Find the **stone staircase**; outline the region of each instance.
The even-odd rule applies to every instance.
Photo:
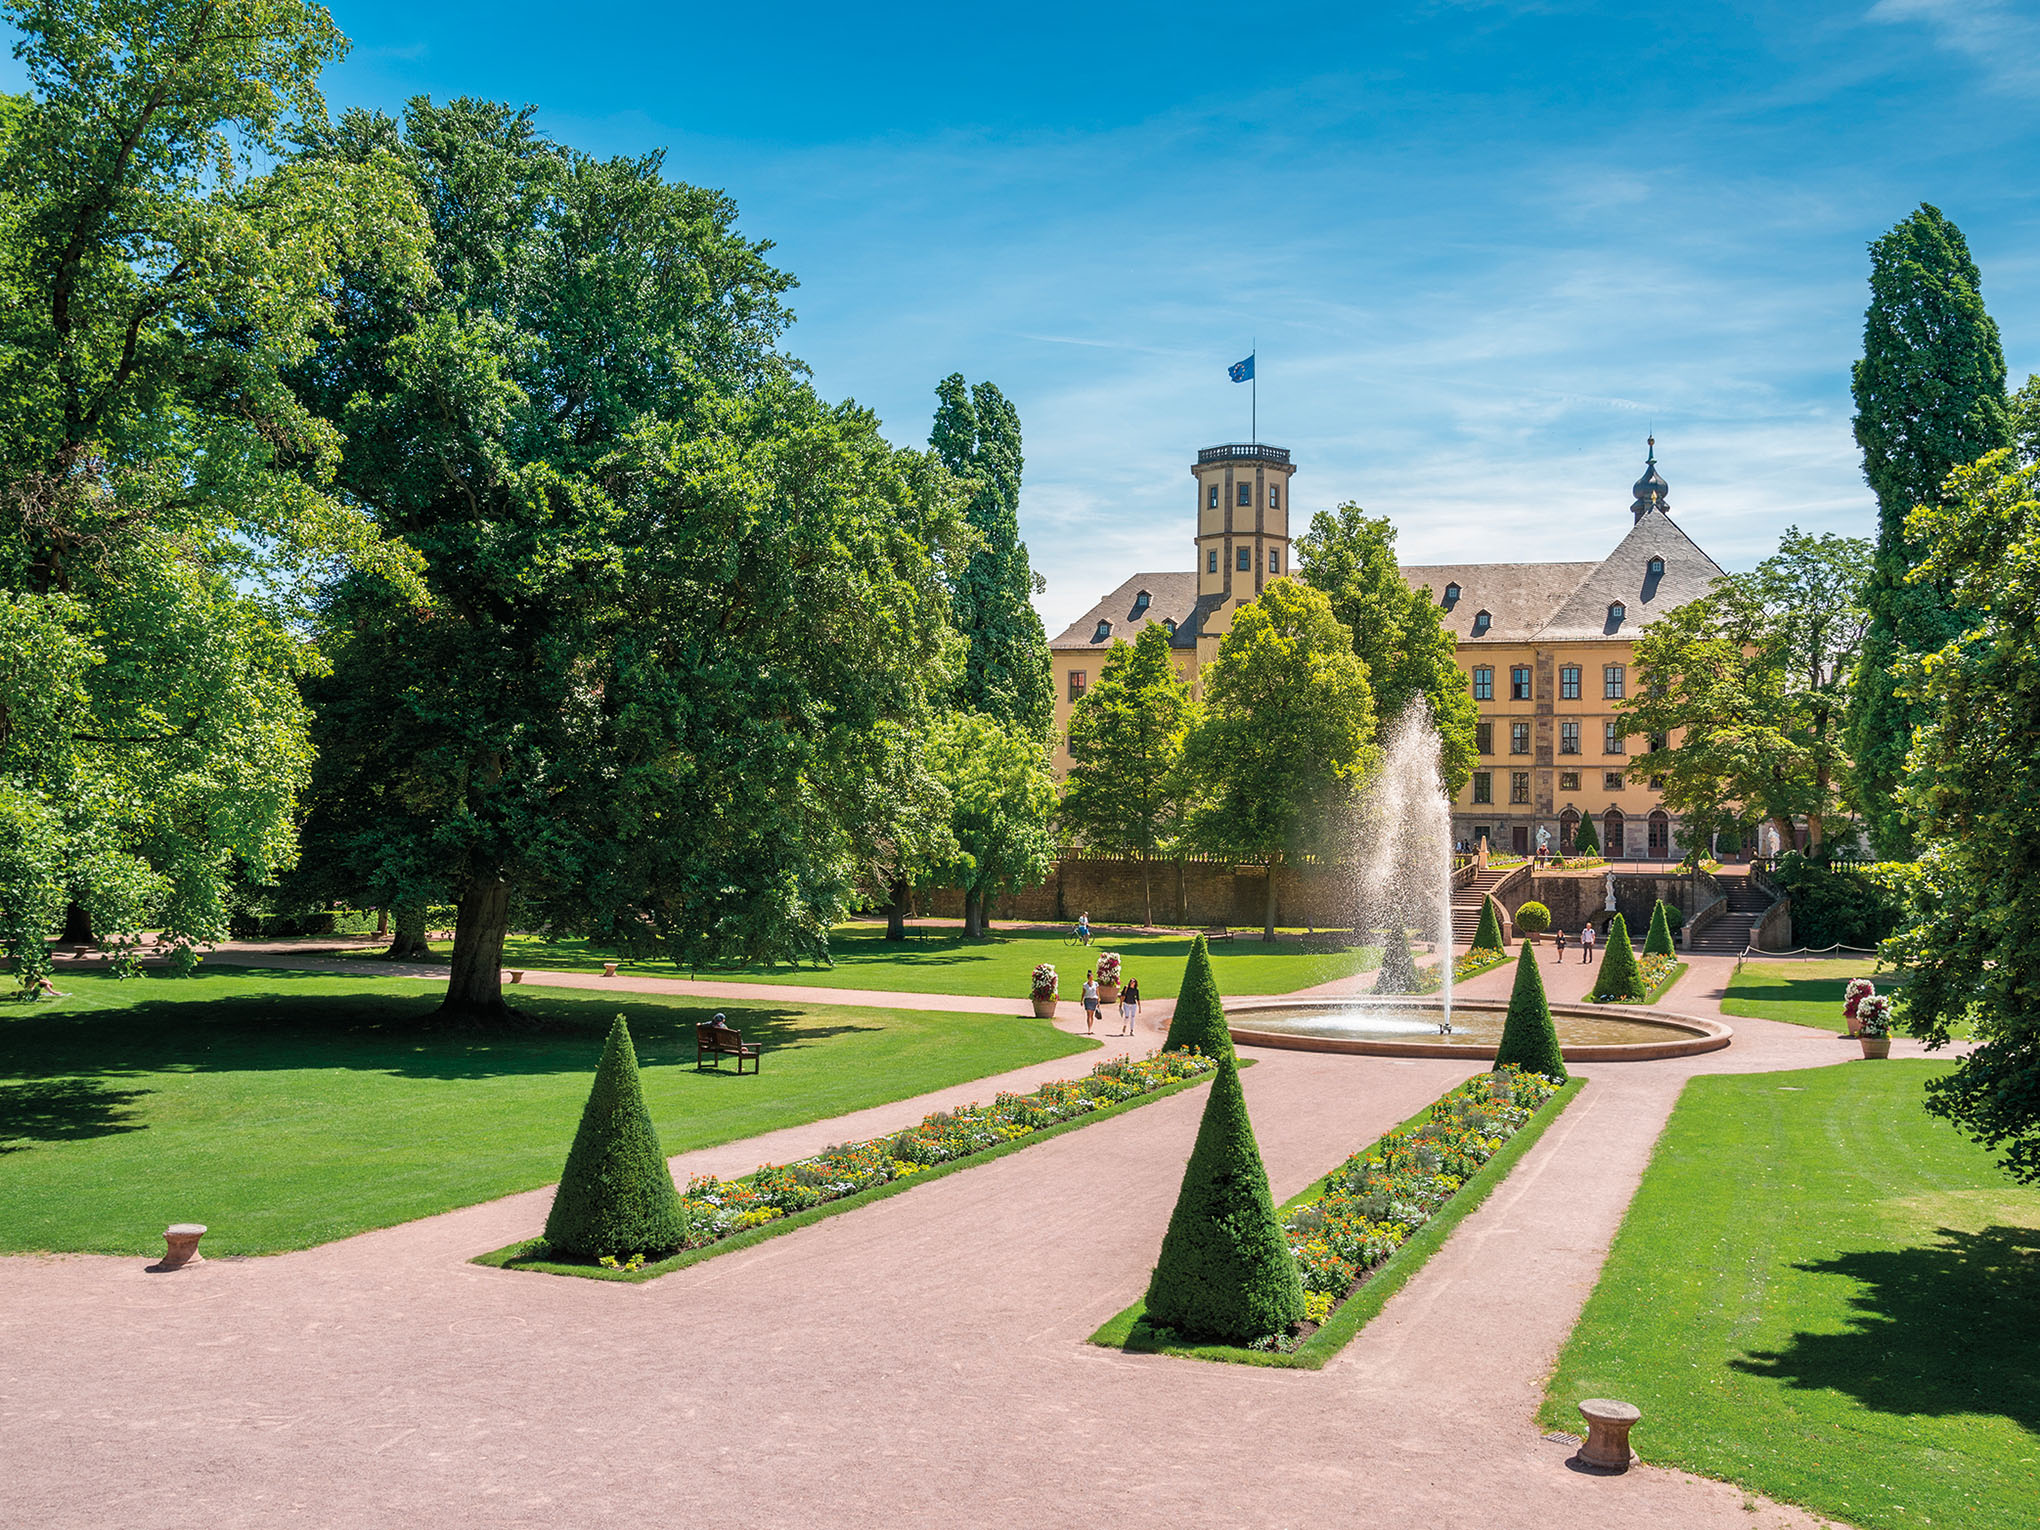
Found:
[[[1524,871],[1525,867],[1517,866],[1480,872],[1466,885],[1453,889],[1451,908],[1452,926],[1454,942],[1469,943],[1477,931],[1483,903],[1487,895],[1502,883]],[[1504,914],[1504,926],[1506,934],[1506,914]]]
[[[1682,950],[1691,954],[1740,955],[1751,942],[1756,927],[1774,900],[1771,894],[1744,875],[1719,875],[1718,882],[1728,903],[1725,911],[1705,928]]]

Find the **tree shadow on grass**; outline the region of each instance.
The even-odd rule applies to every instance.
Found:
[[[1941,1228],[1939,1245],[1846,1253],[1798,1266],[1801,1270],[1851,1279],[1865,1288],[1849,1300],[1856,1326],[1841,1334],[1795,1334],[1786,1348],[1729,1362],[1734,1369],[1800,1389],[1842,1392],[1874,1411],[1898,1415],[1997,1414],[2030,1431],[2040,1431],[2040,1333],[2031,1316],[2040,1308],[2040,1228],[1993,1226],[1973,1233]]]
[[[144,1124],[133,1120],[133,1103],[153,1091],[114,1089],[96,1080],[80,1078],[51,1078],[0,1085],[0,1155],[23,1150],[31,1143],[81,1140],[142,1130]]]

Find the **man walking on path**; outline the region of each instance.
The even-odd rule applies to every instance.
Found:
[[[1589,922],[1583,928],[1581,935],[1582,957],[1583,963],[1591,963],[1593,958],[1596,936],[1595,927]]]

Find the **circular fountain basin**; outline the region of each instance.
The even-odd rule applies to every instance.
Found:
[[[1228,1005],[1228,1027],[1235,1045],[1395,1056],[1492,1058],[1497,1050],[1508,1004],[1490,1000],[1454,1001],[1451,1014],[1452,1034],[1439,1033],[1442,1006],[1434,999],[1362,999],[1307,1003],[1273,1002]],[[1719,1021],[1660,1012],[1643,1006],[1599,1005],[1552,1005],[1551,1012],[1566,1061],[1643,1061],[1692,1055],[1728,1047],[1733,1029]]]

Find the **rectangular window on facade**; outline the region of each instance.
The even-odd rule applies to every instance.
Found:
[[[1475,772],[1472,777],[1473,789],[1473,803],[1478,804],[1491,804],[1493,800],[1492,793],[1492,775],[1487,772]]]
[[[1208,507],[1214,510],[1220,508],[1220,487],[1215,481],[1209,488]]]
[[[1577,754],[1581,752],[1579,726],[1577,720],[1563,720],[1560,724],[1560,742],[1559,751],[1563,754]]]
[[[1604,699],[1622,699],[1625,694],[1625,667],[1620,664],[1609,664],[1604,667]]]
[[[1084,694],[1087,686],[1087,673],[1082,670],[1073,670],[1069,673],[1068,682],[1068,696],[1070,701],[1074,702]]]
[[[1625,738],[1617,721],[1610,718],[1604,724],[1604,754],[1621,754],[1626,752]]]
[[[1280,509],[1279,495],[1280,491],[1279,486],[1271,485],[1269,489],[1269,509]]]
[[[1476,742],[1477,752],[1483,755],[1493,753],[1493,727],[1492,722],[1484,720],[1476,723]]]
[[[1243,546],[1237,550],[1237,571],[1242,572],[1251,571],[1251,549]]]
[[[1482,666],[1474,668],[1472,682],[1474,700],[1492,700],[1494,672],[1491,667]]]
[[[1215,574],[1218,570],[1219,551],[1215,548],[1211,548],[1208,554],[1207,572]]]
[[[1665,751],[1668,745],[1668,735],[1654,732],[1648,735],[1648,747],[1651,752]]]
[[[1604,772],[1604,789],[1610,791],[1618,791],[1624,788],[1625,778],[1622,772],[1616,771]]]
[[[1511,773],[1511,795],[1510,800],[1512,805],[1526,805],[1530,803],[1530,773],[1526,771],[1516,771]]]
[[[1513,721],[1511,725],[1511,753],[1519,755],[1529,754],[1531,750],[1530,744],[1531,730],[1529,721]]]
[[[1237,487],[1237,505],[1241,508],[1252,508],[1251,485],[1245,482],[1240,482]]]
[[[1574,700],[1580,699],[1581,691],[1581,667],[1574,665],[1560,667],[1560,691],[1561,699]]]
[[[1279,550],[1270,548],[1269,556],[1268,572],[1272,575],[1280,573],[1279,560]]]
[[[1559,790],[1569,792],[1578,792],[1580,788],[1580,774],[1576,772],[1561,772],[1559,778]]]
[[[1511,700],[1532,700],[1531,685],[1531,669],[1527,666],[1513,666],[1511,670]]]

